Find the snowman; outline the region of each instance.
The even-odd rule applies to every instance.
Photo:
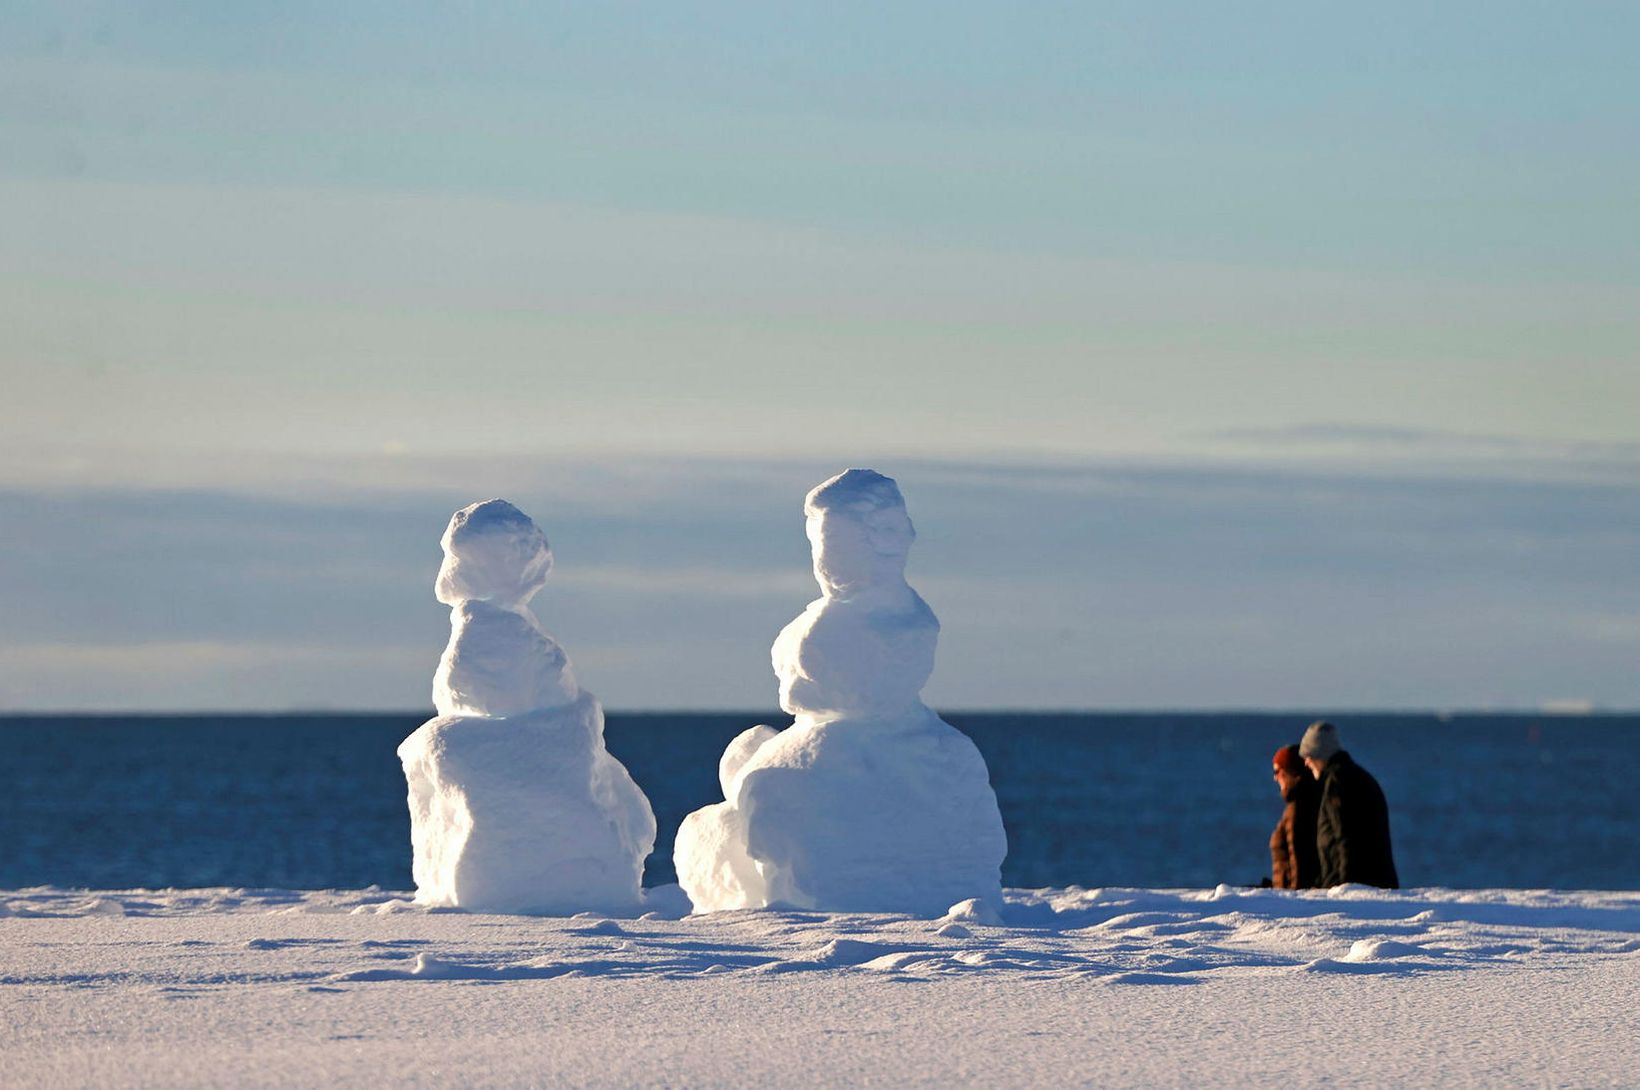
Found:
[[[727,748],[718,768],[725,801],[690,813],[676,837],[675,862],[680,881],[697,912],[776,905],[842,911],[899,911],[932,915],[970,898],[998,907],[1006,838],[985,763],[973,743],[922,703],[920,693],[932,671],[939,624],[929,606],[905,581],[904,567],[915,533],[895,481],[871,470],[851,469],[812,489],[804,505],[815,576],[823,594],[782,630],[771,648],[782,708],[795,719],[783,732],[762,724],[739,735]]]
[[[603,744],[603,710],[592,694],[578,688],[565,652],[540,626],[527,604],[544,584],[553,560],[547,540],[533,521],[505,500],[491,499],[455,512],[442,539],[444,558],[434,589],[438,600],[451,607],[452,632],[433,681],[436,715],[398,747],[408,784],[417,903],[499,913],[570,914],[579,910],[628,911],[640,906],[642,863],[653,847],[656,827],[649,801]]]

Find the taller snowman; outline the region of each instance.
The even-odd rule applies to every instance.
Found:
[[[679,830],[674,857],[680,883],[698,912],[776,905],[843,911],[899,911],[933,915],[969,897],[1000,905],[1000,869],[1007,841],[984,759],[968,738],[941,720],[919,697],[933,667],[939,624],[933,612],[905,580],[905,563],[915,533],[895,481],[871,470],[851,469],[815,487],[805,498],[806,529],[821,595],[781,631],[771,648],[782,708],[796,719],[784,732],[758,725],[732,740],[718,767],[725,801],[690,813]]]
[[[627,911],[640,907],[642,863],[653,847],[657,827],[650,805],[623,765],[604,749],[602,708],[594,696],[578,687],[564,651],[540,627],[527,603],[543,587],[553,559],[547,540],[533,521],[504,499],[471,504],[453,515],[441,541],[444,553],[434,592],[451,610],[452,633],[433,682],[436,715],[397,748],[409,786],[414,875],[419,903],[501,913],[570,914],[579,910]]]

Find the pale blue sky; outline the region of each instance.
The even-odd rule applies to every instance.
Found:
[[[649,550],[603,582],[611,610],[677,561],[626,514],[644,496],[668,510],[739,459],[782,485],[745,493],[774,535],[806,485],[850,463],[900,475],[917,515],[917,466],[1009,466],[1036,482],[1078,472],[1077,505],[1040,510],[1038,580],[1102,586],[1100,570],[1055,570],[1099,549],[1101,475],[1121,471],[1171,497],[1168,474],[1251,475],[1277,493],[1292,474],[1319,474],[1353,497],[1378,495],[1366,482],[1459,490],[1452,510],[1512,511],[1493,530],[1526,534],[1525,496],[1568,515],[1571,537],[1527,537],[1556,580],[1612,541],[1599,510],[1631,510],[1640,454],[1640,7],[1615,4],[516,5],[0,3],[0,490],[13,513],[53,500],[88,520],[102,496],[131,518],[148,503],[183,520],[279,498],[307,507],[398,511],[431,542],[450,507],[513,485],[553,536],[555,496],[593,492],[623,513],[591,551]],[[1461,704],[1583,695],[1638,704],[1633,571],[1606,567],[1598,645],[1528,653],[1554,606],[1478,560],[1471,580],[1494,596],[1464,631],[1474,670],[1416,682],[1394,668],[1407,627],[1354,602],[1372,654],[1351,671],[1286,671],[1280,639],[1257,670],[1220,671],[1196,641],[1123,674],[1132,684],[1064,679],[1108,646],[1059,641],[1045,660],[1025,633],[1060,608],[1046,594],[986,679],[947,617],[951,700],[997,705],[1265,703]],[[14,616],[66,597],[81,626],[0,633],[14,676],[58,677],[105,663],[101,706],[347,703],[344,678],[368,677],[363,704],[422,701],[398,644],[332,647],[359,660],[321,676],[254,665],[321,645],[286,595],[233,626],[98,629],[96,618],[130,613],[149,545],[112,557],[95,594],[75,588],[67,513],[63,547],[0,523],[0,543],[32,576],[7,584]],[[767,622],[802,605],[802,542],[766,537],[770,569],[797,572],[745,631],[715,618],[724,682],[610,665],[603,688],[613,706],[765,703]],[[1160,568],[1143,568],[1124,593],[1169,602],[1169,625],[1273,624],[1288,594],[1260,568],[1268,617],[1203,591],[1193,614]],[[1183,500],[1186,568],[1221,563],[1219,522]],[[1376,577],[1411,586],[1427,559],[1415,535],[1369,560]],[[575,619],[595,664],[630,634],[589,606]],[[55,682],[18,680],[0,706],[61,705]],[[656,632],[683,632],[703,600],[670,595]],[[1301,502],[1271,518],[1266,552],[1311,519]],[[697,592],[734,571],[696,558],[680,570]],[[1139,540],[1171,523],[1161,500],[1137,510]],[[979,534],[988,516],[966,502],[947,533]],[[375,542],[348,537],[338,565],[364,565]],[[684,518],[685,556],[718,539]],[[223,689],[206,646],[248,678]],[[1486,681],[1532,661],[1532,685]],[[670,461],[714,467],[680,478],[658,471]],[[593,488],[601,467],[617,467],[621,488]]]

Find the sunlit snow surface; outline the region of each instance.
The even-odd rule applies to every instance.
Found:
[[[764,910],[689,915],[675,886],[649,892],[648,912],[635,918],[490,916],[414,906],[409,893],[246,890],[94,892],[39,889],[0,893],[0,1043],[8,1087],[63,1085],[717,1085],[1067,1085],[1270,1084],[1633,1085],[1632,1015],[1640,998],[1640,893],[1425,890],[1395,893],[1356,887],[1296,894],[1270,891],[1007,890],[1000,920],[979,906],[941,918]]]

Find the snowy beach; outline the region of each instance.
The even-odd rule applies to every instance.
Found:
[[[388,1088],[1640,1087],[1640,640],[1640,3],[1307,5],[1149,4],[24,4],[0,18],[0,776],[0,1090]]]
[[[432,687],[437,714],[398,745],[408,790],[414,892],[233,889],[91,892],[43,886],[0,895],[0,1039],[9,1086],[410,1086],[1203,1085],[1622,1085],[1632,1077],[1631,1015],[1640,996],[1640,892],[1384,890],[1351,883],[1297,893],[1221,885],[1209,890],[1002,888],[1007,836],[982,752],[919,698],[932,668],[939,621],[903,577],[913,529],[893,481],[853,469],[810,491],[804,509],[820,597],[782,631],[771,652],[789,727],[750,726],[733,735],[716,766],[722,799],[690,811],[676,827],[672,857],[681,885],[640,886],[659,827],[647,795],[605,746],[603,710],[527,606],[553,564],[545,535],[516,507],[495,499],[458,510],[445,534],[437,597],[451,608],[451,635]],[[273,842],[294,839],[277,791],[260,823]],[[1111,794],[1103,762],[1078,777],[1077,794]],[[1109,839],[1155,854],[1167,838],[1135,841],[1131,827]],[[1163,805],[1172,838],[1188,834],[1187,816]],[[233,809],[245,809],[236,777],[224,776]],[[1599,813],[1596,826],[1620,838],[1623,824]]]
[[[412,907],[406,893],[215,890],[96,892],[38,889],[0,893],[0,1047],[7,1086],[344,1086],[1187,1085],[1634,1086],[1634,1011],[1640,1000],[1640,893],[1335,889],[1297,894],[1266,891],[1008,890],[1001,920],[763,910],[684,916],[675,886],[649,892],[651,912],[637,919],[490,916]]]

